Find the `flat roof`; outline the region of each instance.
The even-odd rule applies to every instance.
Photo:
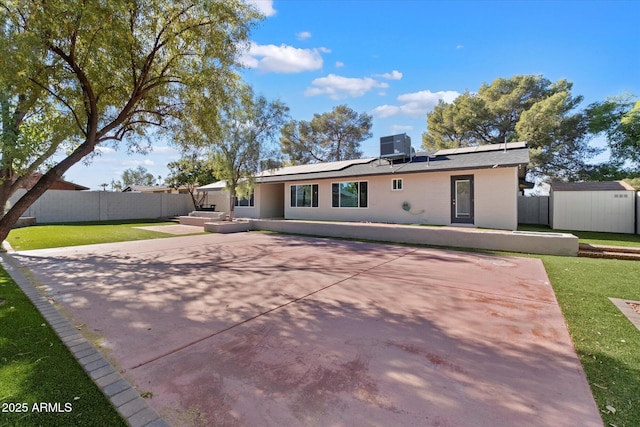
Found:
[[[594,181],[592,182],[572,182],[566,183],[560,182],[552,183],[550,188],[554,191],[634,191],[635,189],[629,184],[623,181]]]

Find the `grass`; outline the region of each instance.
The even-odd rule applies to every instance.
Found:
[[[40,225],[15,229],[11,231],[7,239],[14,250],[27,250],[81,245],[140,240],[171,237],[171,234],[139,229],[134,227],[154,225],[170,225],[175,223],[152,220],[138,220],[136,221],[114,221]]]
[[[546,256],[534,256],[542,260],[555,292],[586,375],[606,426],[627,427],[640,426],[640,333],[607,298],[612,297],[633,300],[640,300],[640,289],[637,284],[640,276],[640,262],[615,260]],[[92,383],[48,327],[39,326],[44,322],[35,309],[6,275],[0,275],[0,298],[7,300],[0,304],[0,319],[4,327],[5,317],[11,317],[14,322],[0,332],[0,397],[2,402],[66,400],[81,397],[74,405],[74,412],[64,415],[29,414],[26,418],[12,415],[8,425],[0,419],[0,426],[9,425],[86,425],[88,419],[95,425],[119,425],[111,422],[102,423],[92,421],[107,416],[109,406],[98,390],[80,392],[75,390],[91,389]],[[88,234],[88,243],[98,243],[96,236],[105,232],[107,241],[118,241],[137,234],[131,228],[146,223],[111,223],[106,226],[102,224],[63,225],[39,227],[66,227],[52,233],[65,233],[48,242],[57,241],[56,246],[67,246],[78,240],[77,234]],[[640,236],[634,235],[569,231],[585,243],[640,246]],[[519,229],[529,231],[558,231],[543,227],[526,226]],[[21,300],[26,301],[18,311],[26,315],[17,316],[10,307],[17,307]],[[57,380],[40,380],[46,375],[59,375]],[[65,355],[48,356],[54,348]],[[119,231],[110,236],[108,225]],[[60,385],[65,385],[67,390],[56,390]],[[29,229],[19,229],[11,232],[23,232]],[[62,422],[51,424],[51,419]],[[78,405],[90,402],[86,407]]]
[[[601,245],[624,246],[636,246],[640,247],[640,235],[634,234],[612,233],[608,233],[585,231],[557,230],[551,229],[547,226],[533,225],[525,225],[521,224],[517,227],[519,231],[552,232],[570,233],[578,237],[580,242],[583,243]]]
[[[122,426],[126,425],[108,401],[84,371],[27,297],[4,270],[0,266],[0,361],[0,401],[2,412],[0,416],[0,426],[32,427],[41,426]],[[33,405],[43,403],[59,404],[59,412],[41,412],[33,411]],[[9,404],[19,404],[18,408],[27,411],[15,412],[16,407]]]
[[[640,262],[632,261],[546,256],[538,256],[543,262],[569,329],[575,347],[584,369],[605,425],[621,427],[640,426],[640,331],[607,299],[611,297],[632,300],[640,300],[638,281],[640,274]],[[607,406],[616,409],[614,414]]]

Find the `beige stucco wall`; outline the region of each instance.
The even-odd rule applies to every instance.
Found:
[[[451,175],[474,175],[475,211],[475,226],[491,228],[517,229],[517,202],[518,186],[517,169],[513,167],[449,172],[436,172],[347,178],[343,181],[368,181],[368,208],[331,208],[331,184],[340,180],[316,180],[289,182],[284,185],[284,202],[285,218],[290,219],[386,222],[393,223],[443,225],[451,225]],[[290,207],[290,188],[291,184],[319,184],[319,207],[315,208]],[[392,191],[392,182],[394,178],[403,178],[403,191]],[[408,212],[402,209],[403,202],[408,202],[411,208]]]
[[[284,207],[285,199],[284,192],[285,185],[280,183],[281,184],[264,184],[256,186],[256,192],[259,211],[259,218],[282,218],[284,215]]]
[[[634,191],[554,191],[551,196],[552,212],[552,228],[562,230],[596,231],[600,232],[635,233],[635,209],[636,199]]]

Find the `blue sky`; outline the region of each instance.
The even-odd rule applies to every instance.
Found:
[[[279,98],[288,105],[293,120],[310,120],[314,113],[330,112],[336,105],[345,104],[357,111],[373,114],[373,137],[361,144],[366,156],[377,156],[379,137],[404,132],[411,136],[414,148],[420,148],[422,134],[426,129],[426,115],[440,99],[450,101],[465,90],[476,91],[482,83],[519,74],[540,74],[553,81],[564,78],[574,83],[573,94],[584,96],[583,105],[626,93],[640,95],[640,48],[639,35],[640,1],[514,1],[339,0],[246,0],[256,4],[267,17],[252,32],[250,45],[242,60],[246,68],[241,73],[255,91],[271,99]],[[158,141],[149,155],[132,155],[107,149],[89,165],[77,164],[66,173],[66,179],[95,189],[120,177],[125,169],[142,165],[156,176],[167,177],[166,163],[179,158],[179,153],[164,141]]]

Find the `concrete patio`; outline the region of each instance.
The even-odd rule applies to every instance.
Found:
[[[93,340],[139,391],[153,393],[148,403],[173,425],[266,426],[298,425],[367,426],[485,426],[508,425],[599,426],[603,425],[542,263],[536,259],[266,234],[252,232],[228,235],[206,235],[13,253],[12,257],[29,268],[45,293]]]

